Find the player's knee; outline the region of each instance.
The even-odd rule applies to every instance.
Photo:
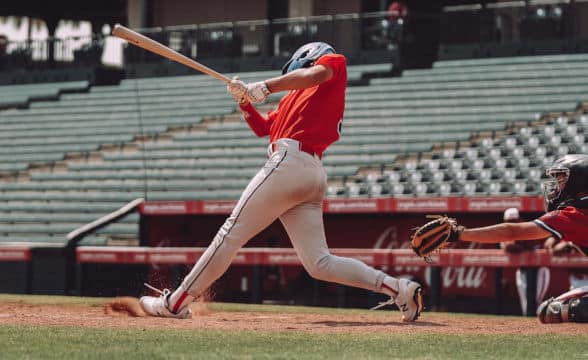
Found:
[[[573,298],[563,301],[552,298],[541,303],[537,310],[537,316],[542,323],[578,322],[588,322],[588,297],[580,297],[578,298]]]
[[[332,255],[326,255],[305,267],[310,276],[318,280],[328,281],[332,278],[330,271],[330,262]]]

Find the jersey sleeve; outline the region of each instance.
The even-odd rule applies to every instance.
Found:
[[[556,238],[560,240],[564,239],[566,236],[566,234],[573,233],[575,229],[574,221],[567,216],[566,212],[559,210],[549,212],[532,221],[536,224],[552,234]]]
[[[322,65],[328,67],[332,69],[334,74],[333,78],[341,76],[345,76],[345,80],[347,76],[346,67],[346,59],[343,55],[337,54],[328,54],[319,58],[315,65]]]
[[[269,135],[271,123],[272,123],[274,116],[268,116],[268,118],[264,118],[251,103],[247,102],[247,103],[239,106],[242,112],[243,116],[251,129],[259,137],[263,137]]]

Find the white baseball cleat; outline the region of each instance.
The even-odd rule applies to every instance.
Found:
[[[419,316],[423,309],[422,290],[421,286],[419,283],[405,279],[399,279],[399,293],[395,300],[395,303],[403,313],[403,321],[411,322],[416,320]]]
[[[168,305],[167,299],[171,293],[168,289],[161,290],[148,286],[161,294],[159,297],[149,296],[145,296],[141,297],[139,301],[142,308],[146,313],[152,316],[164,317],[182,319],[187,319],[192,317],[190,306],[186,307],[178,313],[174,313],[168,309],[167,303]]]
[[[406,322],[411,322],[417,320],[423,310],[422,289],[419,283],[405,279],[399,279],[399,292],[396,298],[392,298],[388,301],[382,303],[371,309],[373,310],[392,304],[396,304],[402,313],[402,320]]]

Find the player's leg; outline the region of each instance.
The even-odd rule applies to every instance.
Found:
[[[273,222],[278,216],[304,199],[311,189],[316,187],[316,181],[310,170],[300,158],[300,154],[289,152],[284,149],[273,153],[263,169],[259,171],[246,188],[232,213],[219,230],[212,242],[179,287],[173,293],[165,295],[159,298],[151,297],[141,297],[141,302],[147,313],[155,315],[173,317],[173,314],[182,314],[189,309],[188,305],[226,271],[238,250],[251,238]],[[153,307],[155,311],[148,311]]]
[[[549,299],[540,304],[537,310],[537,316],[542,323],[578,322],[588,322],[588,286],[583,287],[571,290],[555,298]]]
[[[539,267],[537,274],[537,279],[536,300],[536,304],[540,304],[544,299],[550,284],[550,269],[547,267]]]
[[[322,212],[322,196],[318,196],[314,201],[302,203],[284,213],[280,218],[303,265],[312,277],[317,279],[365,289],[386,294],[393,298],[403,313],[404,320],[411,321],[416,319],[422,309],[421,288],[419,284],[405,279],[397,279],[371,267],[362,262],[355,259],[332,255],[328,248],[324,231]]]
[[[141,298],[141,303],[147,312],[153,315],[172,317],[176,314],[185,314],[189,309],[188,305],[227,270],[238,250],[250,239],[278,218],[278,216],[291,206],[288,191],[284,184],[284,178],[288,176],[287,167],[284,163],[285,153],[276,153],[249,183],[231,214],[218,231],[211,243],[181,284],[175,291],[160,298],[147,296]],[[165,306],[162,310],[162,301]]]
[[[527,313],[527,282],[526,269],[520,268],[516,270],[515,277],[516,284],[522,313],[524,317]]]

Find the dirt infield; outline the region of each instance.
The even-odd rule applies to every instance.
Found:
[[[74,304],[32,304],[21,302],[0,302],[0,325],[16,324],[35,325],[55,325],[105,328],[174,329],[205,329],[267,331],[305,331],[314,333],[389,332],[413,334],[418,333],[469,334],[575,334],[584,335],[588,325],[578,324],[568,324],[542,325],[534,318],[487,316],[466,316],[443,313],[425,312],[419,321],[412,323],[404,323],[400,321],[400,314],[396,311],[359,311],[324,313],[298,312],[232,312],[212,310],[209,305],[199,303],[193,305],[194,318],[187,320],[182,320],[145,317],[132,317],[118,307]]]

